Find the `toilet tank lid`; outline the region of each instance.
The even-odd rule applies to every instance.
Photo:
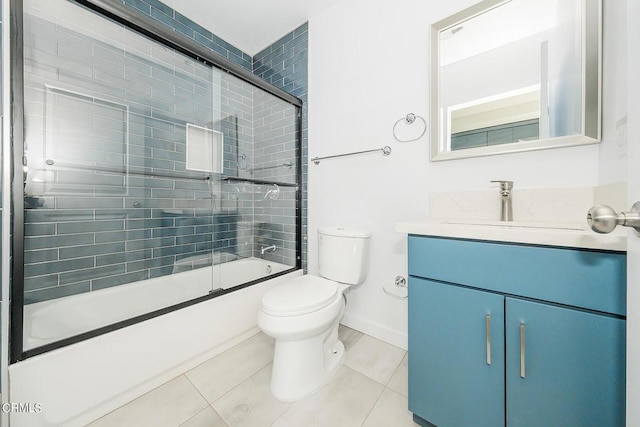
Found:
[[[333,227],[322,227],[318,228],[318,233],[325,235],[341,237],[362,238],[370,238],[372,233],[368,230],[346,227],[338,226]]]
[[[276,286],[265,294],[262,301],[263,310],[273,315],[298,315],[316,311],[330,304],[339,295],[337,283],[330,280],[314,276],[305,275],[294,279],[284,284]]]

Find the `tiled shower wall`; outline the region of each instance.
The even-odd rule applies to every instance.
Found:
[[[77,10],[52,6],[54,2],[32,0],[24,5],[33,5],[31,23],[25,34],[26,99],[27,149],[31,167],[27,188],[32,209],[26,209],[25,270],[25,301],[34,302],[107,287],[171,273],[175,261],[191,255],[206,254],[212,250],[248,256],[259,251],[260,244],[276,242],[280,250],[269,256],[292,265],[295,254],[295,215],[283,213],[295,205],[294,192],[284,187],[278,200],[262,197],[270,188],[205,181],[202,174],[185,171],[185,123],[192,123],[225,132],[224,174],[249,177],[258,167],[250,162],[260,156],[266,162],[291,149],[290,131],[284,121],[282,135],[274,136],[274,128],[254,135],[254,113],[268,111],[294,123],[291,106],[280,101],[268,106],[261,91],[226,74],[212,70],[160,46],[144,43],[141,38],[114,24],[110,27],[98,17],[91,21]],[[65,170],[52,172],[45,165],[53,150],[58,159],[100,161],[104,169],[128,168],[128,173]],[[67,135],[64,122],[88,120],[101,138],[83,147],[83,135]],[[168,9],[147,4],[152,16],[165,16]],[[55,152],[55,137],[65,140],[66,152]],[[37,184],[38,164],[49,185]],[[54,25],[47,20],[55,15],[60,16]],[[201,29],[192,36],[198,38],[207,30]],[[47,113],[52,123],[60,123],[59,129],[47,122]],[[152,172],[158,175],[151,178],[139,174]],[[265,143],[254,149],[253,144],[259,140]],[[144,7],[143,2],[136,2],[136,8]],[[244,154],[249,163],[239,161]],[[46,110],[54,102],[55,109]]]
[[[302,266],[306,271],[307,199],[307,90],[308,24],[304,24],[284,36],[252,57],[191,20],[156,0],[123,0],[129,5],[208,47],[218,54],[242,66],[268,82],[303,100],[302,119],[302,250]],[[261,247],[275,245],[278,251],[266,253],[263,258],[291,265],[295,265],[295,231],[291,231],[295,223],[291,215],[295,200],[283,201],[285,197],[290,198],[295,195],[289,190],[283,190],[281,199],[273,201],[263,195],[270,187],[249,188],[235,184],[223,187],[231,197],[240,197],[239,212],[243,219],[237,224],[238,242],[237,248],[241,256],[258,256]],[[254,89],[254,124],[240,135],[240,149],[237,154],[246,156],[233,164],[225,165],[225,170],[235,167],[237,175],[246,178],[264,179],[282,182],[295,182],[297,171],[295,165],[257,171],[262,168],[281,165],[295,158],[295,135],[290,128],[290,122],[284,122],[285,127],[279,130],[276,124],[269,124],[267,114],[271,114],[282,122],[287,109],[284,104],[275,102],[270,105],[264,105],[268,100],[275,101],[259,89]],[[249,134],[253,139],[245,150]],[[259,219],[253,218],[253,206]],[[283,209],[288,215],[282,215]],[[255,150],[250,149],[255,144]]]
[[[254,123],[254,158],[253,177],[257,179],[288,183],[295,183],[297,179],[296,151],[297,123],[296,110],[287,107],[280,101],[263,92],[256,91],[253,115]],[[296,249],[296,220],[295,189],[279,185],[262,185],[264,196],[258,193],[254,205],[255,243],[254,256],[260,256],[271,261],[295,265]],[[260,248],[275,245],[276,250],[272,252],[260,253]]]
[[[204,174],[187,173],[185,166],[185,123],[221,128],[223,117],[220,94],[214,91],[213,82],[222,76],[214,76],[211,69],[154,44],[114,23],[108,23],[69,2],[34,1],[25,2],[25,148],[29,166],[26,189],[25,232],[25,301],[32,302],[117,285],[170,273],[177,256],[209,252],[217,242],[218,247],[230,246],[230,241],[213,242],[212,233],[225,233],[234,224],[233,211],[226,217],[213,217],[213,184],[204,180]],[[245,108],[250,112],[250,99]]]
[[[122,142],[123,132],[128,134],[128,154],[113,144],[109,166],[122,166],[124,156],[130,160],[131,174],[122,181],[122,175],[57,172],[54,189],[46,195],[26,199],[37,208],[27,210],[25,300],[34,302],[144,279],[170,273],[176,259],[215,251],[243,256],[259,255],[260,247],[275,244],[278,249],[263,256],[274,261],[295,265],[295,191],[291,188],[280,188],[280,196],[274,200],[266,196],[273,187],[231,183],[212,183],[191,179],[159,178],[149,179],[135,174],[137,165],[144,172],[184,173],[184,125],[190,123],[222,130],[225,135],[225,174],[295,183],[295,138],[293,108],[281,101],[271,103],[262,91],[223,73],[208,77],[205,69],[166,49],[152,47],[149,55],[159,64],[149,64],[136,50],[146,50],[137,41],[131,46],[112,45],[113,37],[101,21],[89,26],[98,29],[90,41],[73,27],[87,18],[63,13],[67,25],[54,26],[41,19],[34,19],[34,34],[26,38],[25,57],[49,63],[34,73],[35,86],[75,84],[90,96],[84,98],[64,91],[55,92],[58,115],[67,103],[90,102],[99,104],[101,99],[117,100],[129,106],[128,121],[114,120],[105,125],[105,132],[115,131]],[[256,66],[257,62],[201,27],[158,2],[149,0],[127,3],[186,34],[246,68]],[[296,51],[289,54],[279,71],[296,68],[295,79],[287,83],[288,72],[276,84],[299,96],[302,79],[306,96],[306,25],[264,51],[276,51],[295,38]],[[40,90],[30,112],[42,123],[47,96],[52,92]],[[61,192],[79,193],[78,182],[91,197],[72,197]],[[281,131],[264,121],[273,117],[284,124]],[[122,115],[115,103],[101,110]],[[294,167],[259,169],[288,162]],[[157,102],[151,105],[135,96],[149,96]],[[49,2],[39,2],[39,6],[44,12]],[[212,80],[221,84],[211,91]],[[303,79],[300,72],[300,63],[305,65]],[[99,57],[108,54],[108,65]],[[43,134],[43,125],[34,129]],[[187,102],[195,96],[200,102]],[[306,172],[303,190],[306,196]]]
[[[304,24],[284,36],[252,57],[178,12],[156,0],[124,0],[125,3],[197,41],[225,58],[242,66],[268,82],[303,100],[302,117],[302,202],[302,266],[306,271],[307,261],[307,124],[307,92],[308,24]],[[263,196],[270,188],[264,186],[250,187],[233,183],[223,186],[223,192],[232,198],[238,197],[240,201],[238,211],[242,218],[237,224],[237,248],[239,256],[259,256],[273,261],[295,266],[295,238],[293,208],[295,204],[295,195],[291,190],[283,189],[281,198],[273,201]],[[236,167],[237,175],[246,178],[264,179],[282,182],[295,182],[296,166],[256,171],[261,168],[275,166],[295,158],[295,136],[288,127],[288,121],[280,135],[272,136],[270,132],[279,132],[274,125],[262,127],[265,117],[260,117],[267,109],[262,99],[274,99],[258,89],[254,89],[254,129],[246,126],[239,139],[241,149],[236,154],[247,156],[233,164],[225,165],[225,169]],[[275,103],[271,112],[275,116],[285,113],[286,105]],[[276,244],[277,250],[260,256],[260,248]],[[255,150],[245,149],[249,134],[253,138],[248,145],[255,144]]]
[[[302,228],[302,267],[306,272],[307,264],[307,187],[308,177],[307,173],[308,165],[307,149],[308,145],[307,118],[308,105],[307,101],[308,73],[308,24],[305,23],[258,53],[253,58],[253,72],[268,82],[303,100],[302,117],[302,198],[301,202]],[[266,152],[279,149],[271,146],[279,144],[277,140],[262,138],[260,133],[256,127],[256,150],[264,143]],[[291,242],[290,236],[285,235],[285,246]],[[283,173],[287,173],[281,169],[277,169]],[[271,242],[267,238],[264,243]],[[256,215],[259,215],[257,206]],[[262,236],[258,236],[259,241]]]
[[[128,5],[185,35],[208,48],[227,59],[239,65],[252,72],[252,57],[211,32],[185,16],[156,0],[123,0],[123,3]]]

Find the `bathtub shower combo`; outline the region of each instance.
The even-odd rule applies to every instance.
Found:
[[[301,268],[301,101],[253,76],[251,72],[216,55],[178,32],[172,31],[120,2],[52,0],[26,0],[14,3],[21,6],[23,43],[12,63],[22,69],[19,90],[25,99],[12,107],[24,117],[24,134],[13,139],[18,185],[13,187],[13,205],[25,207],[14,215],[13,323],[11,354],[13,362],[203,302]]]

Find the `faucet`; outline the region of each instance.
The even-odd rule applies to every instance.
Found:
[[[511,191],[513,188],[513,181],[499,180],[495,180],[491,183],[500,183],[501,205],[501,221],[513,221],[512,200],[512,196]]]
[[[266,246],[262,246],[260,250],[261,255],[263,255],[267,252],[275,252],[277,248],[275,244],[274,245]]]

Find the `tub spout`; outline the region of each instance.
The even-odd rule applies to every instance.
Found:
[[[277,248],[276,245],[271,245],[269,246],[262,246],[260,250],[261,255],[263,255],[267,252],[275,252]]]

